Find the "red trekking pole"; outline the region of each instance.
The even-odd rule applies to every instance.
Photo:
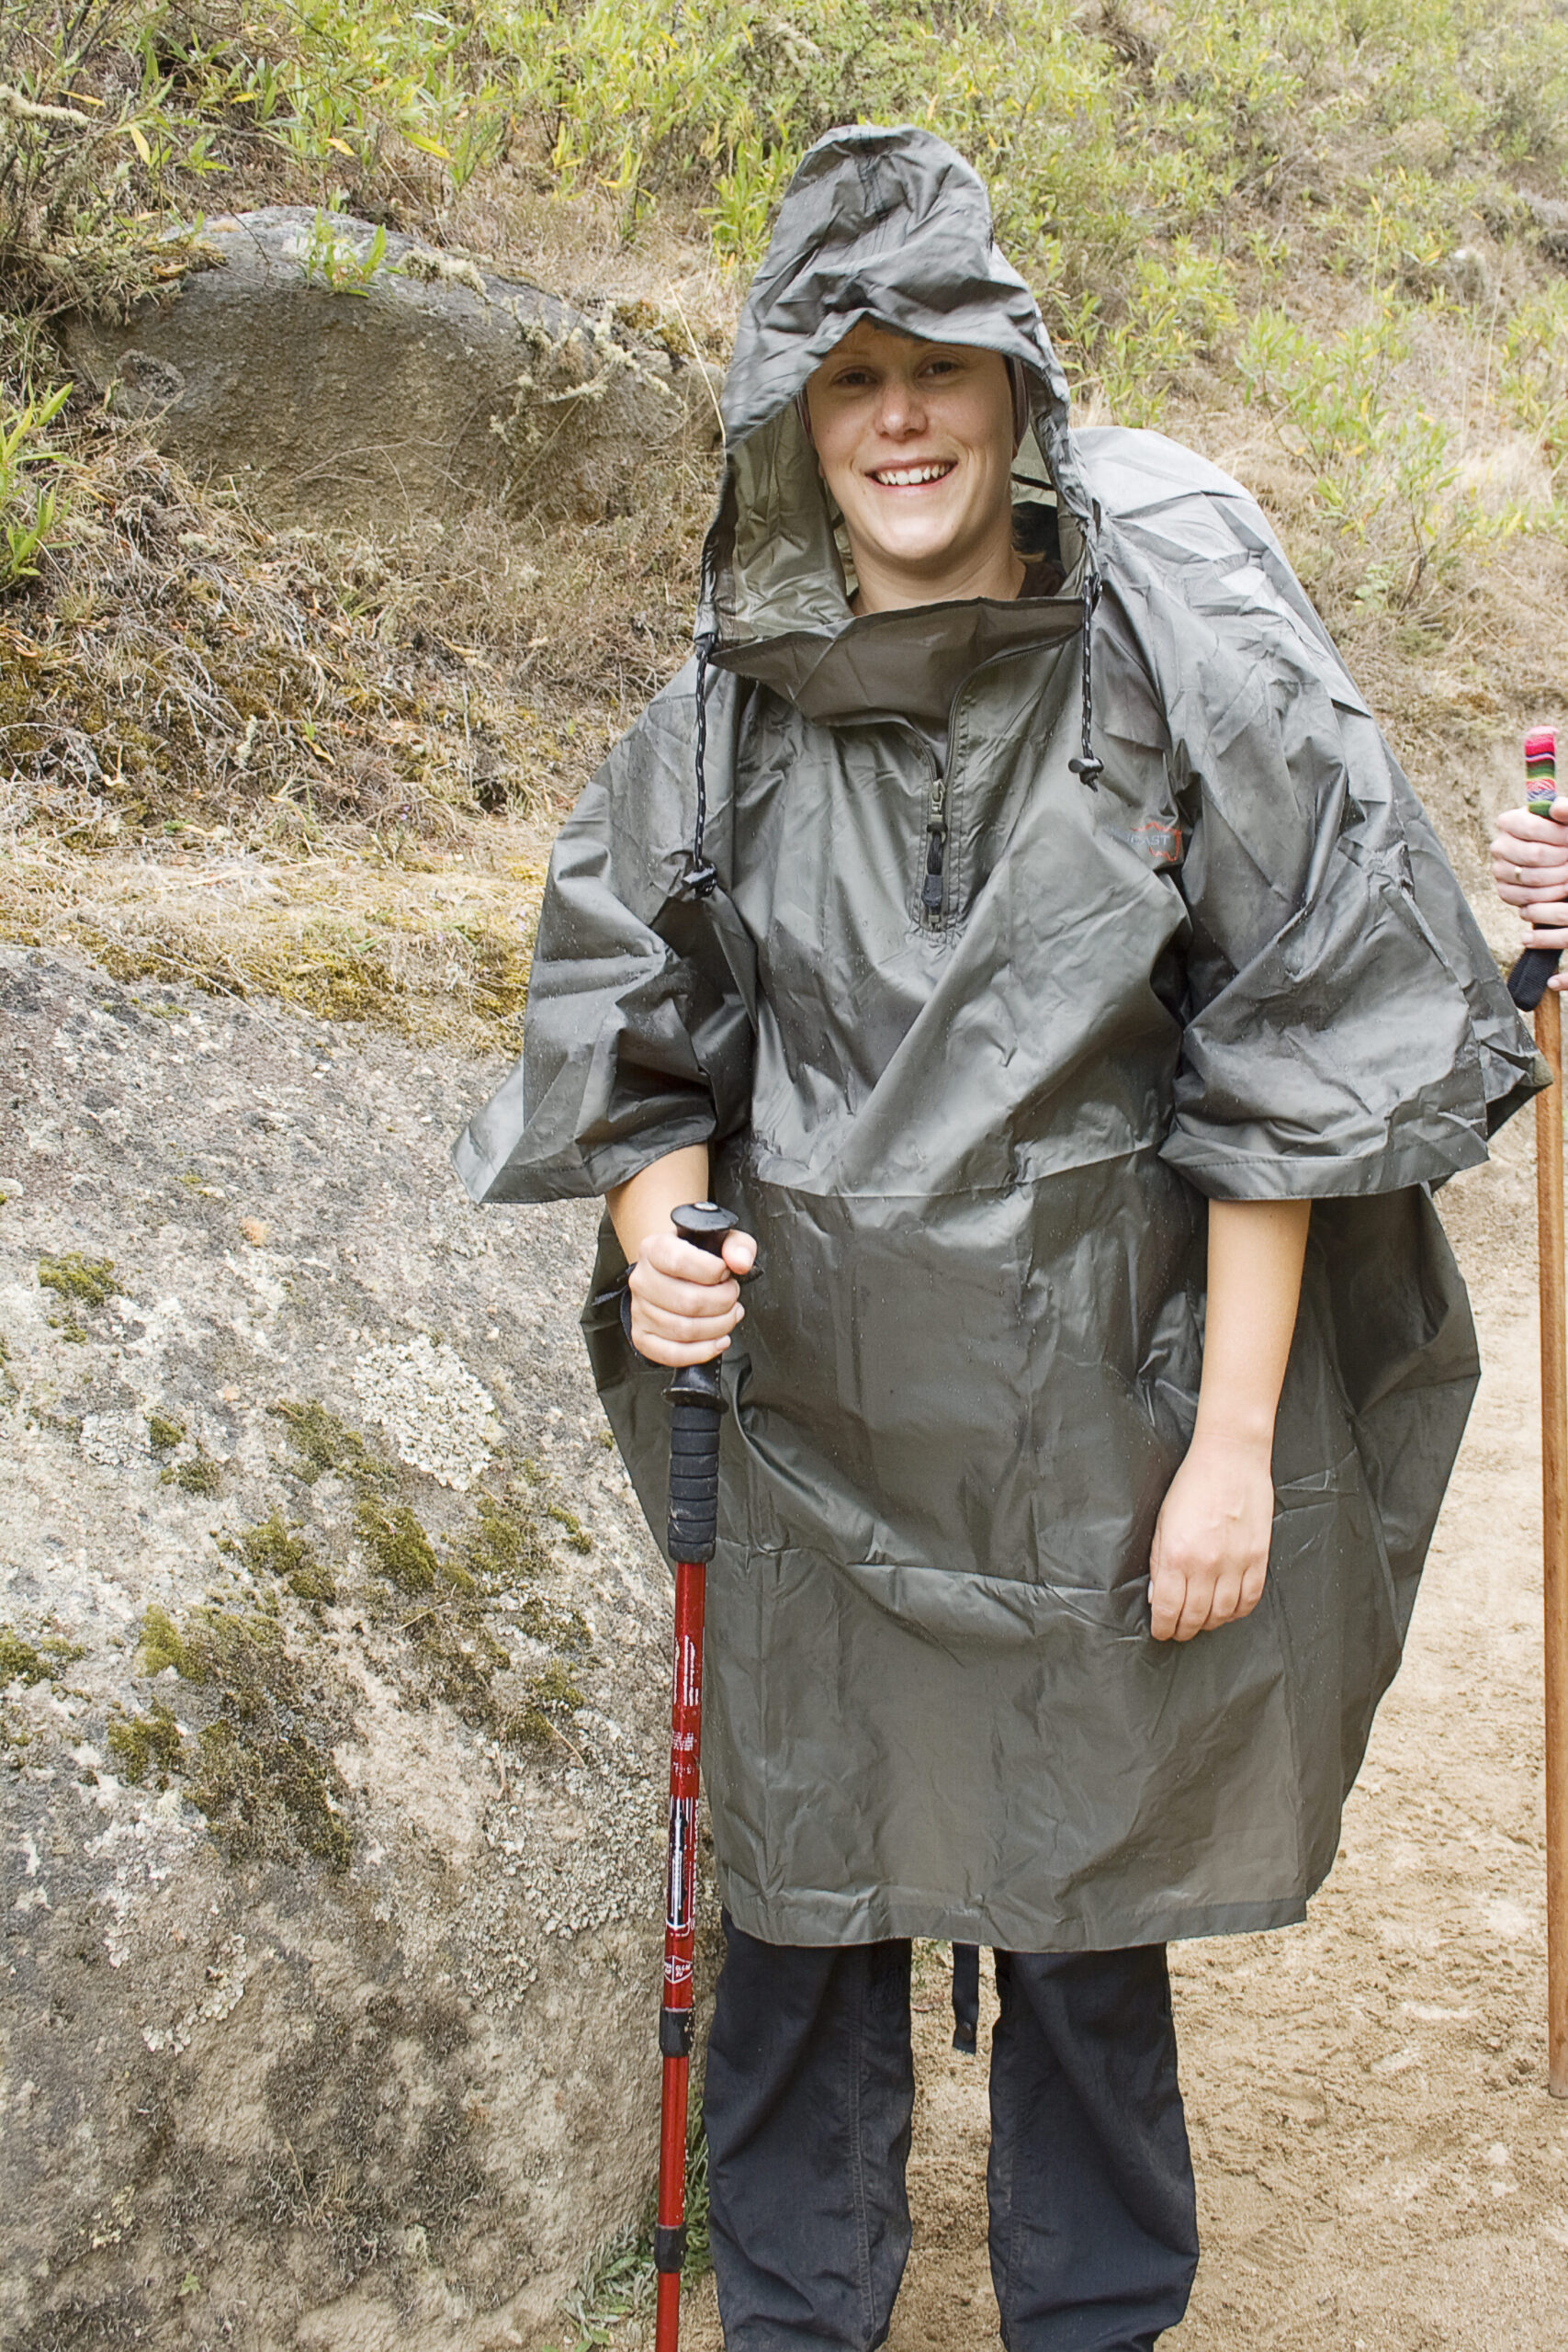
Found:
[[[667,1548],[675,1565],[674,1645],[665,1947],[660,2043],[663,2063],[660,2165],[655,2242],[657,2273],[656,2352],[677,2352],[682,2269],[686,2249],[684,2216],[689,2067],[693,2036],[694,1907],[705,1574],[716,1540],[719,1433],[723,1406],[717,1361],[678,1369],[665,1392],[671,1406],[671,1453]],[[707,1203],[676,1208],[671,1220],[682,1238],[716,1256],[738,1219],[729,1212]]]

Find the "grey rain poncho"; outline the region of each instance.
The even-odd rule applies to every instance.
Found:
[[[915,1934],[1028,1951],[1108,1947],[1291,1922],[1326,1874],[1377,1702],[1392,1677],[1478,1371],[1472,1319],[1428,1189],[1485,1157],[1485,1136],[1542,1082],[1531,1047],[1433,832],[1251,498],[1208,462],[1149,432],[1069,429],[1065,383],[1031,294],[996,250],[981,182],[931,134],[864,129],[830,134],[802,163],[748,300],[724,397],[728,457],[705,564],[706,896],[688,881],[697,797],[695,663],[660,693],[587,788],[556,843],[537,936],[523,1060],[457,1146],[474,1198],[516,1203],[604,1192],[679,1146],[712,1146],[712,1191],[759,1240],[761,1267],[728,1357],[719,1550],[709,1574],[705,1763],[722,1897],[739,1927],[770,1942],[840,1943]],[[861,319],[996,349],[1028,370],[1034,425],[1019,456],[1021,526],[1062,554],[1062,594],[852,617],[831,520],[793,399],[821,358]],[[1190,1438],[1201,1367],[1207,1199],[1314,1202],[1302,1306],[1278,1424],[1271,1573],[1254,1615],[1180,1646],[1151,1639],[1145,1582],[1155,1517]],[[630,1351],[614,1296],[584,1315],[599,1388],[651,1527],[663,1532],[669,1457],[663,1377]],[[1091,778],[1079,775],[1085,582],[1094,580]],[[594,1295],[625,1268],[606,1219]]]

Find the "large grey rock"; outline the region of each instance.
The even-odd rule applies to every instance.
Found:
[[[588,1211],[476,1213],[455,1190],[446,1142],[496,1074],[259,1007],[110,980],[0,948],[0,1684],[4,1984],[0,1998],[0,2338],[11,2352],[73,2352],[130,2342],[461,2352],[561,2340],[557,2303],[595,2246],[639,2212],[654,2163],[670,1584],[612,1451],[574,1329],[593,1221]],[[146,1645],[166,1619],[186,1668]],[[455,1574],[432,1575],[420,1530]]]
[[[708,369],[621,333],[607,312],[593,320],[528,283],[499,277],[392,232],[372,270],[377,232],[363,221],[281,206],[216,221],[203,233],[213,265],[187,274],[173,299],[141,302],[127,322],[74,312],[62,324],[67,360],[201,479],[231,479],[274,516],[351,523],[449,517],[476,498],[520,513],[587,520],[634,510],[654,456],[687,444],[711,448],[718,433]]]

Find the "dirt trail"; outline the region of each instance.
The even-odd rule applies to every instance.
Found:
[[[1175,1947],[1172,1957],[1186,2097],[1198,2167],[1204,2256],[1189,2320],[1163,2342],[1180,2352],[1559,2352],[1568,2338],[1568,2108],[1545,2095],[1538,1385],[1529,1114],[1501,1136],[1495,1163],[1450,1188],[1443,1211],[1474,1297],[1485,1367],[1480,1394],[1442,1517],[1401,1674],[1381,1713],[1332,1877],[1304,1925],[1278,1934]],[[994,2000],[987,2006],[977,2062],[952,2055],[942,1973],[933,1967],[917,1998],[919,2092],[910,2176],[916,2236],[888,2352],[995,2352],[998,2340],[985,2244],[986,2054]],[[690,2352],[719,2352],[711,2281],[694,2301]]]

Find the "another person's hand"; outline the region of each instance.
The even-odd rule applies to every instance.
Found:
[[[641,1242],[629,1278],[631,1338],[640,1355],[663,1366],[678,1367],[708,1361],[728,1350],[733,1330],[743,1318],[737,1278],[748,1273],[757,1255],[755,1239],[737,1230],[726,1236],[721,1259],[682,1239],[671,1227],[649,1233]]]
[[[1539,817],[1525,807],[1507,808],[1499,815],[1491,851],[1495,884],[1503,901],[1519,910],[1525,927],[1526,947],[1568,950],[1568,797],[1559,796],[1549,817]],[[1560,991],[1568,987],[1568,971],[1555,974],[1549,985]]]
[[[1196,1439],[1169,1487],[1157,1521],[1151,1548],[1149,1590],[1151,1627],[1155,1639],[1184,1641],[1249,1615],[1261,1599],[1266,1580],[1274,1504],[1269,1449],[1254,1443]]]

